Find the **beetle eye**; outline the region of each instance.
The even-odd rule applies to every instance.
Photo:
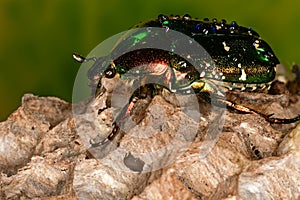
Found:
[[[113,78],[116,74],[116,70],[113,66],[109,66],[104,72],[104,76],[107,78]]]

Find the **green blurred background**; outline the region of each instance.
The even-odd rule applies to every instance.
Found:
[[[211,18],[215,17],[219,19],[225,18],[229,21],[236,20],[239,25],[250,26],[260,34],[272,47],[276,54],[283,64],[290,66],[294,63],[300,63],[299,51],[300,47],[300,1],[294,0],[254,0],[250,1],[232,0],[197,1],[193,0],[180,1],[170,0],[132,0],[128,1],[116,0],[103,1],[89,0],[53,0],[49,1],[33,0],[0,0],[0,58],[1,62],[0,85],[1,96],[0,101],[0,120],[3,120],[20,105],[23,94],[30,93],[42,96],[56,96],[70,102],[72,98],[72,88],[79,64],[72,60],[72,52],[76,51],[86,56],[97,44],[111,36],[125,30],[140,21],[155,17],[160,13],[169,14],[183,14],[188,13],[194,17],[202,18],[206,17]]]

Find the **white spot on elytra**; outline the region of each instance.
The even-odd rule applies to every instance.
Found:
[[[247,77],[246,76],[245,70],[243,69],[241,69],[242,73],[241,77],[238,79],[241,80],[245,81]]]
[[[254,47],[257,49],[259,46],[259,41],[257,39],[254,44]]]
[[[186,69],[187,65],[185,61],[184,63],[183,61],[179,63],[181,67],[185,67]]]
[[[238,67],[241,68],[241,63],[240,64],[239,62]]]
[[[225,50],[228,51],[230,50],[230,47],[226,45],[226,44],[225,40],[222,44],[223,44]]]

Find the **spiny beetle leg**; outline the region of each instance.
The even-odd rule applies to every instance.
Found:
[[[117,135],[120,130],[120,128],[118,124],[123,122],[125,118],[129,116],[133,108],[135,103],[137,102],[138,98],[139,97],[133,97],[129,104],[125,105],[121,112],[117,117],[115,121],[113,122],[112,126],[114,127],[112,131],[108,136],[108,137],[104,139],[100,142],[94,142],[90,140],[90,145],[91,143],[92,147],[97,147],[105,144],[109,141],[112,141],[116,135]]]
[[[113,130],[109,135],[108,137],[103,140],[99,143],[93,144],[91,145],[98,145],[96,146],[102,145],[108,142],[108,141],[112,141],[116,135],[117,135],[120,130],[120,128],[118,124],[123,123],[125,118],[126,118],[130,115],[132,110],[133,110],[135,103],[139,100],[137,99],[145,98],[149,95],[151,96],[155,96],[150,92],[156,91],[160,91],[160,89],[155,89],[151,87],[154,85],[148,85],[150,86],[143,85],[145,86],[142,86],[135,91],[131,97],[128,104],[125,106],[124,107],[121,112],[113,123]]]
[[[268,122],[276,124],[287,124],[296,122],[300,120],[300,115],[296,116],[297,117],[287,119],[285,118],[286,119],[278,118],[274,118],[270,117],[267,115],[265,116],[261,114]]]
[[[296,122],[300,120],[300,115],[299,115],[296,117],[287,119],[285,118],[276,118],[270,117],[274,115],[272,114],[267,115],[254,110],[241,105],[236,104],[230,101],[218,98],[218,99],[211,100],[213,101],[211,102],[219,106],[222,105],[226,105],[226,106],[241,112],[251,114],[256,114],[262,116],[267,121],[270,123],[279,124],[287,124]]]
[[[257,111],[235,103],[225,99],[221,96],[218,93],[218,89],[213,85],[215,84],[207,84],[207,82],[204,86],[200,87],[200,89],[198,92],[205,100],[219,107],[228,107],[233,109],[244,113],[260,115],[262,117],[267,121],[270,123],[277,124],[287,124],[296,122],[300,120],[300,115],[296,116],[297,117],[287,119],[285,118],[276,118],[270,117],[274,115],[272,114],[267,115]],[[200,82],[200,80],[198,84],[202,83]]]

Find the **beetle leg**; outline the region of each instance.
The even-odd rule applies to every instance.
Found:
[[[287,124],[296,122],[300,120],[300,115],[296,116],[297,117],[286,119],[285,117],[284,119],[280,118],[274,118],[270,117],[267,115],[265,115],[265,116],[261,114],[268,122],[276,124]]]
[[[145,98],[150,95],[152,97],[156,95],[162,88],[156,88],[155,85],[149,84],[151,85],[146,85],[142,86],[134,92],[130,99],[128,104],[125,106],[124,107],[113,123],[113,127],[114,127],[112,131],[108,136],[108,137],[101,141],[102,142],[92,144],[93,147],[95,147],[106,144],[108,141],[112,141],[117,134],[121,131],[119,125],[117,124],[123,123],[125,118],[127,118],[131,113],[133,109],[135,104],[138,100],[139,99]]]
[[[296,122],[300,120],[300,115],[299,115],[296,117],[288,119],[282,118],[280,118],[270,117],[274,115],[272,114],[267,115],[252,109],[235,103],[221,98],[215,97],[213,98],[215,99],[211,99],[211,103],[212,103],[218,106],[226,106],[233,109],[244,113],[260,115],[262,117],[267,121],[270,123],[277,124],[288,124]]]
[[[279,124],[287,124],[296,122],[300,120],[300,115],[296,116],[297,117],[287,119],[285,118],[276,118],[270,117],[274,114],[271,114],[267,115],[257,111],[235,103],[228,100],[224,99],[225,97],[211,81],[205,79],[201,79],[192,83],[192,88],[199,94],[203,96],[205,100],[215,105],[220,107],[225,106],[244,113],[260,115],[261,116],[267,121],[270,123]]]
[[[272,114],[267,115],[241,105],[236,104],[230,101],[223,99],[218,98],[210,101],[213,101],[211,102],[217,105],[226,105],[226,106],[234,109],[235,110],[245,113],[252,114],[256,114],[262,116],[267,121],[270,123],[279,124],[286,124],[293,123],[300,120],[300,115],[296,117],[287,119],[285,118],[276,118],[270,117],[274,115]]]
[[[129,116],[133,108],[136,101],[137,101],[137,97],[135,98],[133,98],[133,100],[123,108],[121,112],[117,117],[115,121],[113,122],[112,126],[114,127],[112,131],[106,138],[99,142],[94,142],[90,140],[90,145],[91,143],[92,147],[97,147],[106,144],[108,142],[113,140],[116,135],[117,135],[120,130],[120,128],[118,124],[122,122],[125,118]]]
[[[136,93],[134,93],[131,99],[127,105],[125,106],[124,107],[115,120],[112,125],[114,127],[112,131],[106,138],[99,142],[94,142],[90,140],[90,145],[91,143],[92,147],[97,147],[105,144],[108,142],[113,140],[115,136],[119,133],[120,129],[120,127],[118,124],[122,123],[124,120],[124,119],[128,117],[133,109],[135,104],[139,98],[138,96],[142,95],[138,92]]]

